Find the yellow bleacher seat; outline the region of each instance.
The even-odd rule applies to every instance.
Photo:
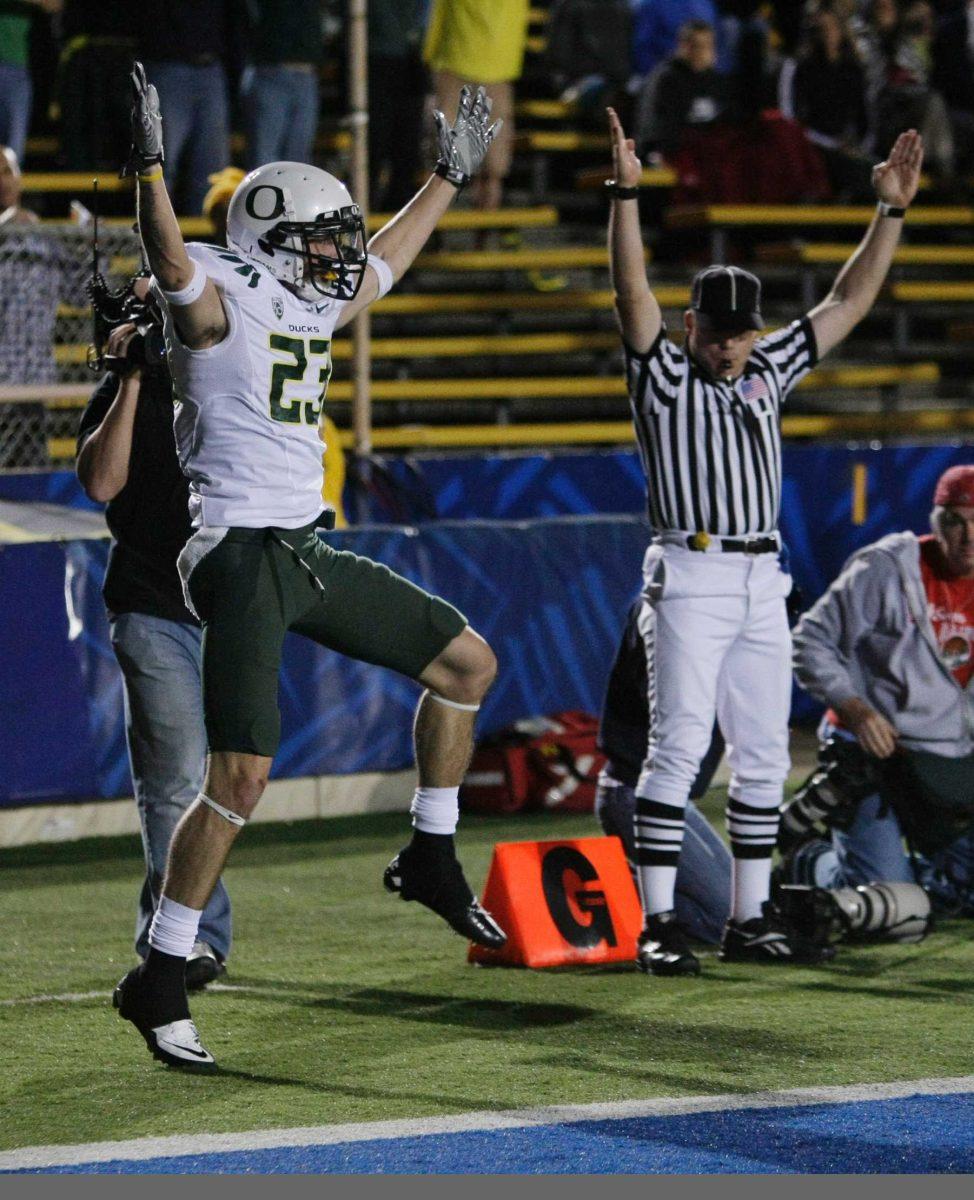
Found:
[[[666,215],[666,224],[672,228],[708,228],[723,226],[793,225],[797,226],[867,224],[876,211],[874,206],[826,205],[746,205],[710,205],[673,207]],[[974,225],[974,207],[954,205],[913,205],[906,218],[907,225]]]
[[[918,282],[897,282],[892,284],[890,289],[894,300],[909,303],[949,303],[974,301],[974,283],[960,282]]]

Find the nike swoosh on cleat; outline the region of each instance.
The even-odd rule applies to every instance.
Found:
[[[178,1044],[157,1039],[157,1044],[159,1048],[164,1049],[178,1057],[184,1054],[189,1054],[201,1059],[212,1059],[207,1051],[203,1050],[197,1051],[185,1046],[178,1045]]]

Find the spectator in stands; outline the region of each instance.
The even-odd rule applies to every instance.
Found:
[[[953,130],[957,170],[960,174],[974,170],[974,0],[968,0],[959,9],[942,17],[938,26],[933,49],[933,65],[931,81],[945,100]]]
[[[323,41],[320,0],[246,0],[250,17],[249,62],[242,87],[247,137],[247,165],[250,170],[271,161],[312,162],[319,115],[318,69],[321,61]]]
[[[63,6],[63,0],[0,0],[0,143],[12,148],[18,159],[23,161],[32,107],[33,87],[29,62],[29,42],[32,17],[38,11],[47,15],[59,14]]]
[[[781,831],[788,853],[784,863],[785,881],[826,887],[853,886],[874,881],[920,883],[944,911],[974,915],[974,583],[974,465],[948,468],[936,484],[930,521],[933,534],[893,533],[855,553],[825,595],[805,614],[794,634],[796,676],[800,684],[830,708],[821,729],[823,764],[833,763],[826,777],[810,781],[784,809]],[[841,750],[837,755],[827,744],[832,737]]]
[[[16,157],[8,147],[0,152],[0,324],[0,386],[33,384],[44,385],[57,382],[57,368],[53,354],[55,323],[59,302],[85,304],[84,283],[88,270],[87,253],[83,262],[74,258],[64,241],[40,227],[34,214],[20,206],[21,180]],[[0,404],[0,467],[45,467],[49,463],[46,430],[46,412],[42,404]]]
[[[741,63],[742,52],[745,58],[749,57],[746,44],[754,38],[764,41],[767,37],[768,27],[764,14],[766,5],[763,0],[716,0],[718,15],[717,31],[719,48],[717,66],[721,73],[732,75],[736,73]]]
[[[757,119],[761,111],[774,106],[774,79],[771,27],[766,17],[768,5],[760,0],[718,0],[720,20],[717,30],[717,70],[728,77],[730,102],[738,119],[747,121]]]
[[[933,23],[932,10],[926,0],[869,0],[859,24],[857,43],[865,67],[873,151],[879,146],[887,144],[906,128],[914,127],[920,130],[927,148],[927,163],[933,173],[949,181],[954,173],[952,130],[943,99],[931,86]]]
[[[673,54],[680,39],[680,30],[690,21],[705,21],[713,29],[717,29],[717,6],[713,0],[633,0],[632,67],[635,74],[645,78]]]
[[[425,101],[430,88],[429,76],[422,51],[430,0],[368,0],[369,34],[370,207],[374,210],[399,211],[415,193],[422,162],[423,121]]]
[[[809,138],[824,156],[832,189],[839,200],[866,201],[872,196],[871,177],[872,160],[862,151],[868,135],[865,75],[855,47],[851,28],[839,5],[824,0],[809,12],[807,24],[794,63],[785,63],[779,79],[779,107],[785,116],[795,118],[803,124]]]
[[[202,788],[207,748],[202,699],[202,631],[185,604],[175,560],[192,532],[188,503],[188,481],[181,471],[174,441],[172,380],[164,362],[150,367],[131,352],[136,326],[128,322],[112,331],[106,348],[113,366],[96,388],[82,416],[78,436],[77,474],[88,497],[106,505],[106,519],[113,537],[103,589],[113,647],[124,681],[126,738],[142,835],[146,872],[137,907],[134,949],[142,960],[147,956],[149,928],[158,902],[172,834],[181,816]],[[231,902],[221,879],[204,910],[197,941],[187,962],[187,988],[198,989],[224,972],[231,941]],[[134,283],[135,293],[144,301],[149,281],[141,278]]]
[[[37,214],[21,205],[22,181],[20,168],[17,156],[11,147],[0,145],[0,226],[11,224],[30,224],[39,220]]]
[[[473,181],[474,204],[480,209],[500,208],[504,183],[511,167],[514,129],[514,84],[521,74],[526,43],[529,11],[528,0],[493,0],[489,5],[480,0],[433,0],[423,56],[433,72],[436,107],[445,114],[455,112],[461,87],[465,84],[485,86],[492,102],[491,121],[503,120],[503,126],[491,146],[482,168]]]
[[[551,9],[547,29],[547,64],[555,87],[564,101],[578,105],[580,116],[598,120],[600,129],[605,105],[619,107],[630,75],[632,35],[632,14],[629,0],[556,0]]]
[[[772,0],[770,7],[772,11],[771,21],[779,54],[785,57],[793,55],[797,48],[803,20],[803,5],[792,0]]]
[[[639,95],[634,133],[638,153],[643,157],[655,151],[668,160],[674,159],[682,144],[687,131],[714,125],[726,116],[728,103],[728,81],[716,71],[716,45],[714,28],[704,20],[692,20],[681,27],[676,52],[652,72]]]
[[[140,48],[148,78],[156,86],[163,114],[167,156],[164,168],[167,186],[174,195],[178,211],[200,214],[209,176],[230,160],[227,65],[240,34],[241,22],[230,0],[141,0],[135,12]]]
[[[54,94],[60,122],[61,161],[67,170],[115,169],[127,143],[129,128],[130,90],[128,77],[135,51],[133,4],[128,0],[66,0],[62,24],[63,44],[56,75]]]

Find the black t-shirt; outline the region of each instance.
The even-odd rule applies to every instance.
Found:
[[[113,537],[103,591],[106,606],[111,617],[127,612],[137,612],[181,622],[198,624],[185,607],[175,559],[192,533],[188,509],[188,481],[180,469],[175,448],[171,383],[167,371],[145,371],[137,404],[127,484],[106,507],[106,520]],[[77,443],[79,453],[86,440],[101,424],[117,394],[121,380],[110,372],[95,390],[81,418]]]

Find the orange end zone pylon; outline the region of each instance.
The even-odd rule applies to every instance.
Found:
[[[508,934],[507,944],[497,952],[471,944],[467,960],[474,963],[540,968],[579,963],[603,963],[635,959],[636,939],[642,927],[641,907],[619,838],[602,837],[560,841],[496,843],[482,902]]]

